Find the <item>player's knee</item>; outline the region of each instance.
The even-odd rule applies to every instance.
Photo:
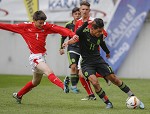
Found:
[[[50,74],[55,73],[51,70],[47,70],[43,73],[48,76]]]
[[[41,80],[32,80],[32,84],[35,86],[38,86],[40,84]]]
[[[71,66],[71,70],[75,72],[77,71],[77,65],[76,64],[72,64]]]
[[[92,83],[93,86],[95,87],[99,86],[99,84],[97,80],[93,80]]]

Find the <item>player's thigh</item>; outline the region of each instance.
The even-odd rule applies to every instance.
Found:
[[[95,75],[96,73],[96,71],[94,67],[88,66],[84,65],[86,66],[81,66],[83,75],[87,80],[90,75]]]
[[[36,66],[38,70],[42,71],[44,74],[49,75],[51,73],[53,73],[52,69],[44,62],[38,62],[40,63]]]
[[[80,56],[79,54],[70,52],[68,50],[67,54],[69,63],[69,68],[72,64],[76,64],[77,66]]]
[[[106,76],[111,75],[109,74],[114,74],[113,70],[112,70],[111,66],[110,66],[106,63],[102,64],[98,64],[96,65],[96,69],[97,73],[98,73],[105,77]]]

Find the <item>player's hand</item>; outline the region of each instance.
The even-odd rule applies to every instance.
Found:
[[[107,59],[110,58],[110,54],[106,54],[106,57]]]
[[[79,36],[77,35],[75,35],[71,38],[75,41],[78,41],[79,40]]]
[[[64,48],[68,46],[68,41],[67,41],[63,43],[62,46]]]
[[[59,51],[60,55],[63,55],[65,53],[64,50],[65,49],[60,49]]]

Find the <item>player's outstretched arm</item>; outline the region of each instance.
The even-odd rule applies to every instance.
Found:
[[[66,47],[71,44],[75,43],[79,41],[79,37],[76,35],[74,35],[71,39],[63,43],[62,47],[64,47],[62,48]]]

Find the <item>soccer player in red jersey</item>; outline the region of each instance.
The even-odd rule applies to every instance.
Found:
[[[68,29],[54,24],[51,24],[44,21],[47,19],[47,18],[44,12],[42,11],[36,11],[33,16],[33,22],[26,23],[14,24],[0,23],[0,29],[1,29],[14,32],[19,34],[22,35],[23,38],[28,46],[29,49],[31,54],[30,53],[29,61],[33,71],[33,79],[26,84],[23,88],[16,93],[13,93],[13,96],[20,105],[23,95],[24,95],[30,91],[31,89],[40,84],[43,74],[44,74],[48,77],[49,81],[50,81],[59,87],[63,89],[65,93],[68,93],[69,91],[68,83],[69,83],[67,79],[64,81],[64,83],[56,76],[55,75],[53,71],[47,64],[45,59],[46,51],[45,44],[46,46],[46,38],[48,34],[57,33],[64,36],[67,36],[75,38],[78,37],[75,33]]]
[[[84,22],[89,21],[91,21],[95,19],[91,17],[90,16],[90,4],[88,2],[84,1],[83,0],[80,4],[80,8],[81,16],[82,16],[76,23],[75,27],[75,31],[81,26],[82,26]],[[82,85],[85,89],[88,95],[88,96],[80,100],[96,100],[96,98],[93,91],[92,90],[91,85],[90,87],[90,82],[87,80],[85,80],[81,71],[80,69],[79,72],[79,78]],[[104,38],[107,37],[107,33],[104,29],[103,31],[103,34]],[[106,78],[104,78],[108,84],[109,85],[110,85],[110,81],[105,79]],[[101,75],[97,73],[97,75],[95,76],[100,77],[104,77],[102,76]],[[90,24],[86,27],[91,28],[91,25]],[[79,68],[81,67],[79,65],[81,64],[78,64]]]

